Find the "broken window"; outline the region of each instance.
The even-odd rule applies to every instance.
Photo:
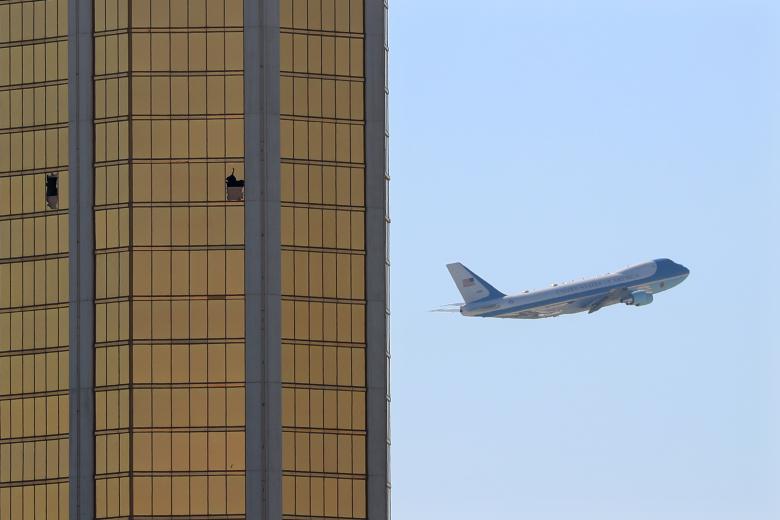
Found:
[[[244,189],[245,181],[242,179],[237,179],[235,175],[235,170],[232,170],[230,175],[226,179],[226,201],[244,201]]]
[[[45,192],[47,206],[51,209],[57,209],[59,200],[58,187],[58,176],[55,174],[51,174],[46,176],[46,194]]]

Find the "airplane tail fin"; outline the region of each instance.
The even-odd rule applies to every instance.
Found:
[[[446,264],[449,271],[458,289],[462,295],[466,304],[485,299],[492,298],[500,298],[506,296],[460,263]]]

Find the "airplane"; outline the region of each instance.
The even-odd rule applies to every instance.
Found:
[[[524,291],[516,295],[505,295],[459,262],[446,265],[457,287],[464,299],[464,303],[452,304],[463,316],[489,318],[538,319],[582,312],[593,313],[605,307],[620,303],[639,307],[652,303],[654,294],[673,288],[686,279],[690,272],[686,267],[664,258],[633,265],[606,275],[552,285],[548,288]]]

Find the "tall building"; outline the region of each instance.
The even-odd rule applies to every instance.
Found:
[[[0,519],[84,519],[215,518],[224,519],[389,518],[388,431],[387,241],[386,4],[381,0],[0,0]]]

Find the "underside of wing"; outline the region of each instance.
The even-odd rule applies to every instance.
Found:
[[[598,296],[598,297],[583,301],[580,308],[588,309],[588,314],[596,312],[604,307],[620,302],[628,293],[627,288],[616,288],[603,295]]]
[[[496,317],[507,319],[535,319],[545,317],[537,313],[539,312],[526,310],[527,311],[520,311],[509,314],[500,315]]]
[[[502,318],[525,319],[536,319],[556,316],[570,312],[569,307],[573,302],[568,301],[536,307],[532,309],[528,309],[498,316]]]

